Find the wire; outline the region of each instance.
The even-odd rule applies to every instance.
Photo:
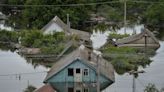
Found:
[[[40,72],[33,72],[25,73],[21,73],[9,74],[4,74],[0,75],[1,76],[9,76],[22,75],[28,75],[32,74],[45,73],[49,71],[42,71]]]
[[[153,2],[155,1],[130,1],[128,2],[139,3],[150,3],[154,4],[157,3],[155,4],[162,3],[164,4],[164,2],[159,1]]]
[[[91,3],[87,3],[73,4],[67,4],[53,5],[16,5],[4,4],[0,4],[0,6],[8,6],[11,7],[9,6],[13,7],[11,6],[24,7],[70,7],[74,6],[72,7],[77,6],[87,6],[96,5],[107,4],[114,3],[118,3],[121,1],[109,1],[107,2],[103,2]]]
[[[8,4],[0,4],[0,6],[13,7],[69,7],[82,6],[86,6],[99,5],[107,4],[116,3],[121,3],[125,1],[107,1],[109,2],[104,2],[90,3],[86,3],[72,4],[64,4],[50,5],[24,5],[18,4],[20,5],[15,5],[13,4],[14,5]],[[140,3],[150,3],[154,4],[159,3],[163,3],[164,5],[164,2],[159,2],[161,1],[156,2],[148,1],[128,1],[126,2]]]

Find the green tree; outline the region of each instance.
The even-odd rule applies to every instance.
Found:
[[[26,92],[32,92],[37,88],[35,87],[31,85],[30,85],[23,91]]]
[[[146,12],[145,13],[143,22],[144,21],[145,22],[147,26],[152,28],[163,29],[164,27],[164,12],[163,11],[164,7],[164,3],[159,3],[157,4],[153,4],[148,7]],[[159,0],[160,2],[164,2],[163,0]]]

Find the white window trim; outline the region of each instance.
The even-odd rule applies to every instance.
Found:
[[[89,76],[89,68],[84,68],[83,70],[83,75],[85,76]],[[85,70],[84,72],[84,70],[87,69],[88,73],[88,75],[84,75]]]

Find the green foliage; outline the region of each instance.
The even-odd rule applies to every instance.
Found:
[[[109,38],[113,39],[113,38],[117,40],[117,39],[121,39],[125,37],[128,37],[130,35],[128,34],[120,34],[114,33],[110,33],[109,36]]]
[[[146,85],[146,89],[145,87],[144,92],[160,92],[156,87],[154,84],[149,83],[147,87]]]
[[[69,37],[65,36],[66,35],[62,32],[55,32],[52,34],[48,34],[44,35],[41,31],[37,30],[25,30],[27,31],[22,31],[21,34],[21,38],[22,36],[21,41],[23,46],[28,47],[37,48],[41,48],[41,52],[45,54],[59,54],[64,48],[64,46],[67,39],[68,41]]]
[[[35,92],[33,91],[37,88],[31,85],[30,85],[23,91],[26,92]]]
[[[123,17],[118,9],[115,8],[108,5],[102,5],[98,7],[98,15],[102,16],[106,18],[107,18],[107,20],[115,22],[118,22],[122,21]],[[105,12],[104,13],[104,11],[105,11]]]
[[[20,36],[17,35],[18,33],[14,31],[12,31],[0,30],[0,41],[3,42],[12,42],[17,43],[18,41],[18,37]]]
[[[164,22],[164,12],[163,11],[164,7],[164,3],[158,3],[160,4],[155,4],[148,7],[147,11],[145,13],[145,21],[146,19],[145,23],[146,22],[148,26],[159,27],[164,27],[163,24],[164,26],[163,20]]]
[[[58,16],[65,22],[66,22],[67,13],[68,15],[69,13],[72,26],[71,24],[72,27],[79,27],[79,24],[81,24],[89,17],[89,13],[93,6],[89,6],[67,7],[59,7],[61,6],[55,7],[48,7],[42,6],[44,7],[26,7],[19,9],[22,11],[20,12],[19,12],[15,15],[19,15],[22,16],[18,18],[11,16],[14,17],[10,20],[14,20],[16,21],[17,19],[22,21],[17,21],[16,24],[17,25],[22,28],[35,28],[40,29],[48,22],[54,17],[57,15]],[[81,3],[87,3],[95,1],[93,0],[73,0],[75,1],[69,0],[35,0],[22,0],[24,1],[16,0],[6,0],[6,3],[9,4],[20,4],[20,3],[24,5],[62,5],[74,3],[74,4]],[[9,11],[11,11],[10,7],[8,10]],[[13,13],[12,15],[14,15]]]
[[[42,42],[39,41],[42,40],[43,36],[43,33],[41,31],[37,30],[24,30],[26,31],[22,31],[21,34],[21,43],[23,46],[30,47],[37,47],[41,45],[42,44],[38,44]]]
[[[149,58],[150,57],[145,57],[145,56],[141,51],[143,50],[139,49],[130,47],[114,47],[110,46],[112,47],[107,47],[103,49],[102,50],[103,55],[104,53],[103,57],[112,63],[115,69],[118,74],[123,74],[129,71],[138,69],[139,66],[142,66],[144,68],[152,62]]]

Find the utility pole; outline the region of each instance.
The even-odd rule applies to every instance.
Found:
[[[136,88],[135,75],[133,73],[133,81],[132,92],[135,92]]]
[[[135,75],[136,75],[140,73],[145,73],[145,71],[141,70],[142,71],[137,71],[133,70],[128,73],[131,75],[133,75],[133,79],[132,92],[136,92],[136,88]]]
[[[126,30],[127,22],[126,23],[127,17],[127,2],[128,1],[124,0],[124,34],[126,34]]]
[[[147,56],[147,39],[148,35],[146,34],[144,35],[145,39],[145,56]]]
[[[67,20],[68,32],[70,32],[70,23],[69,14],[67,14]]]
[[[100,92],[100,85],[99,80],[100,74],[99,65],[100,55],[97,55],[97,92]]]

